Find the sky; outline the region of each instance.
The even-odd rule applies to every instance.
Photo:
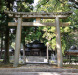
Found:
[[[36,5],[39,0],[34,0],[34,6],[36,6]]]

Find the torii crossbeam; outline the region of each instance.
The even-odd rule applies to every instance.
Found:
[[[45,23],[33,22],[22,22],[22,26],[56,26],[55,23]],[[17,26],[18,24],[18,22],[10,22],[9,21],[8,26]],[[68,22],[64,22],[66,23],[60,23],[60,26],[69,26],[71,24]]]
[[[8,11],[4,11],[5,13],[9,15],[9,17],[18,18],[18,22],[17,23],[13,22],[15,23],[10,23],[7,25],[12,26],[17,26],[16,39],[15,53],[14,64],[13,66],[16,67],[18,66],[19,60],[20,45],[21,39],[21,26],[56,26],[56,32],[57,32],[56,36],[56,40],[57,54],[57,63],[58,67],[62,67],[63,63],[62,54],[61,42],[60,33],[60,26],[64,26],[62,25],[66,26],[64,25],[69,25],[69,23],[65,24],[67,23],[61,23],[60,24],[59,19],[67,18],[70,14],[71,16],[72,12],[59,12],[49,13],[43,12],[45,13],[37,12],[16,12]],[[55,23],[40,23],[40,20],[41,18],[46,19],[55,19]],[[36,18],[36,22],[35,23],[31,22],[22,22],[22,18],[28,18],[26,19],[31,18]]]

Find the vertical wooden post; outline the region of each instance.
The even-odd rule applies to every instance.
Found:
[[[49,63],[48,51],[48,47],[49,43],[47,41],[47,62]]]
[[[57,53],[57,61],[58,67],[62,67],[63,62],[62,57],[62,52],[61,41],[60,30],[59,21],[59,17],[56,17],[55,22],[56,20],[56,33],[57,31],[56,37],[56,41]]]
[[[17,67],[19,63],[19,57],[20,51],[21,39],[21,28],[22,22],[22,18],[18,18],[18,22],[16,35],[16,40],[15,49],[14,62],[13,67]]]
[[[40,18],[36,18],[36,22],[40,23]]]
[[[23,63],[25,64],[26,63],[25,52],[25,46],[23,44]]]

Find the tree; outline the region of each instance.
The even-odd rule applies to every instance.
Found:
[[[74,8],[78,9],[78,0],[69,0],[70,4],[69,2],[70,6],[70,7],[74,7]]]
[[[8,22],[14,20],[9,18],[7,14],[7,15],[2,11],[6,9],[12,11],[13,10],[13,4],[14,4],[14,1],[16,1],[16,0],[2,0],[0,1],[0,7],[1,7],[1,10],[0,10],[1,12],[0,12],[0,24],[1,26],[0,26],[1,30],[3,30],[4,33],[5,35],[4,36],[5,36],[5,60],[4,61],[5,63],[8,63],[9,62],[9,45],[11,40],[9,40],[11,38],[9,37],[9,33],[10,33],[10,27],[8,27]],[[22,1],[19,2],[19,0],[17,1],[18,2],[18,5],[20,7],[20,9],[19,8],[17,8],[18,9],[18,11],[24,11],[25,12],[25,11],[30,11],[33,7],[30,5],[33,2],[33,0],[28,0],[29,1],[25,0],[25,2]],[[4,19],[2,20],[2,19]],[[3,27],[3,26],[5,26]],[[2,29],[2,28],[4,28]],[[27,6],[27,7],[26,7]],[[23,9],[22,8],[23,8]],[[13,28],[14,28],[14,27]],[[1,33],[2,33],[2,32]]]
[[[71,9],[68,4],[68,0],[47,0],[49,1],[43,0],[39,0],[37,7],[37,12],[66,12],[71,10]],[[54,49],[55,51],[56,47],[56,31],[55,27],[43,27],[43,31],[44,31],[43,37],[47,40],[46,43],[48,40],[50,47],[49,45],[50,48],[48,49]],[[63,54],[65,49],[66,49],[67,45],[66,44],[68,43],[64,41],[66,41],[64,37],[62,37],[66,34],[69,34],[70,32],[70,27],[60,27],[61,31],[61,36],[62,40],[61,38],[62,42],[62,46]],[[55,22],[55,20],[50,20],[52,19],[47,20],[43,19],[42,22]],[[70,18],[66,19],[67,20],[63,19],[65,20],[60,20],[60,22],[65,22],[69,21],[70,23]],[[66,31],[66,32],[65,33],[65,31]],[[68,46],[68,48],[69,48],[69,47]]]

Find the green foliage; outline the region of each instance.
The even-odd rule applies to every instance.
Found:
[[[69,0],[62,0],[64,1],[56,0],[46,0],[48,1],[44,0],[39,0],[39,2],[37,6],[37,11],[43,11],[50,12],[54,12],[59,11],[57,12],[65,11],[69,11],[70,9],[69,7],[68,9],[67,1]]]
[[[71,15],[71,16],[66,19],[60,20],[60,22],[71,22],[71,25],[68,27],[60,27],[61,35],[62,48],[62,52],[64,55],[64,50],[66,50],[70,48],[70,46],[75,45],[78,43],[75,41],[78,41],[74,39],[74,34],[71,34],[71,32],[77,30],[78,26],[78,20],[77,22],[78,17],[77,19],[78,15],[78,10],[76,9],[71,9],[69,5],[68,4],[68,0],[47,0],[49,1],[43,0],[39,0],[39,2],[37,6],[37,12],[62,12],[71,11],[71,10],[75,12]],[[42,30],[44,31],[43,38],[45,38],[47,40],[46,43],[48,40],[50,47],[51,48],[55,50],[56,44],[56,31],[54,27],[44,27]],[[45,19],[47,20],[43,19],[42,22],[55,22],[55,20],[49,20]]]
[[[5,0],[0,0],[0,12],[1,12],[6,8],[5,4]]]
[[[71,25],[68,27],[60,27],[61,34],[62,50],[63,50],[62,52],[64,55],[64,50],[66,50],[70,48],[70,46],[76,44],[74,45],[78,45],[78,43],[76,42],[78,42],[76,37],[77,37],[75,33],[77,32],[78,28],[78,10],[73,8],[74,9],[71,9],[68,3],[68,0],[39,0],[37,7],[36,5],[37,10],[35,11],[40,12],[63,12],[70,11],[70,10],[74,11],[72,15],[66,19],[61,19],[60,22],[71,22]],[[55,50],[56,48],[56,28],[54,27],[50,27],[51,26],[47,27],[22,27],[22,43],[26,42],[26,43],[30,42],[34,40],[40,40],[40,41],[45,43],[45,45],[48,41],[49,43],[49,49],[51,49]],[[5,0],[1,0],[0,3],[0,9],[1,7],[0,14],[0,32],[1,32],[0,34],[2,34],[3,33],[5,37],[5,32],[7,25],[8,27],[8,22],[14,20],[9,18],[7,17],[6,19],[7,14],[6,16],[3,12],[3,10],[8,9],[6,10],[10,10],[14,9],[12,8],[13,6],[13,2],[16,0],[7,0],[5,3]],[[17,3],[18,7],[17,8],[18,11],[23,12],[32,12],[33,10],[33,6],[31,5],[33,2],[33,0],[25,0],[25,2],[21,2],[23,1]],[[53,19],[41,19],[42,24],[44,21],[45,23],[48,22],[55,22],[55,20]],[[31,22],[35,19],[23,19],[23,22],[30,22],[31,20]],[[11,34],[9,31],[10,35],[10,41],[13,38],[15,38],[15,34]],[[16,30],[16,27],[10,27],[12,28]],[[74,40],[74,36],[76,36],[75,38]],[[1,35],[0,36],[1,38]]]
[[[31,4],[34,2],[34,1],[35,0],[25,0],[26,4],[27,2]]]
[[[12,12],[13,8],[13,5],[14,1],[17,1],[15,0],[0,0],[0,34],[0,38],[3,38],[1,36],[4,35],[2,36],[6,38],[4,38],[5,44],[5,61],[6,63],[9,62],[9,44],[11,44],[14,37],[15,40],[15,32],[13,35],[10,31],[10,28],[13,29],[17,30],[16,29],[16,27],[8,27],[8,22],[11,22],[13,19],[10,18],[2,11],[6,9],[7,10],[11,10]],[[18,6],[17,10],[19,11],[28,12],[32,10],[33,9],[32,5],[29,5],[34,1],[32,0],[26,0],[26,2],[18,2]],[[24,27],[23,33],[24,35],[23,36],[25,37],[25,31],[24,33],[25,28]],[[24,19],[24,21],[25,21],[25,20]],[[29,21],[29,20],[28,19],[28,21]],[[24,41],[24,38],[23,39]],[[9,40],[10,40],[10,41],[9,42]]]

